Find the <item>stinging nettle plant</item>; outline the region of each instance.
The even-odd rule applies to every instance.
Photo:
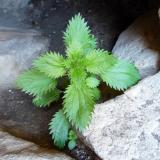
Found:
[[[98,88],[100,81],[106,82],[106,84],[113,88],[117,90],[124,90],[133,85],[137,82],[140,78],[138,71],[134,65],[127,62],[127,61],[118,59],[112,55],[107,51],[101,49],[97,49],[97,43],[96,38],[92,35],[90,30],[85,21],[80,14],[78,14],[70,20],[66,30],[64,33],[64,41],[66,48],[66,57],[64,57],[58,53],[52,52],[48,52],[37,59],[33,62],[32,68],[26,71],[19,76],[17,80],[17,86],[25,92],[33,96],[33,103],[37,106],[44,107],[49,106],[51,102],[58,100],[59,96],[62,91],[57,88],[58,79],[64,76],[69,78],[70,83],[64,92],[63,101],[63,106],[53,117],[49,125],[49,129],[55,144],[60,148],[63,148],[68,141],[68,147],[71,149],[75,147],[77,138],[76,133],[71,129],[73,128],[82,132],[88,125],[90,121],[94,106],[96,102],[100,97],[100,91]]]

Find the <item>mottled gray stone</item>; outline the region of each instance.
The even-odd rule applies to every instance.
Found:
[[[104,160],[160,160],[160,72],[155,75],[147,78],[143,80],[138,84],[134,87],[125,92],[124,94],[102,104],[96,105],[91,123],[89,127],[83,134],[85,140],[88,145]]]
[[[15,89],[15,81],[18,75],[24,70],[30,67],[34,59],[40,54],[48,50],[49,41],[38,32],[34,30],[25,30],[14,28],[6,28],[0,27],[0,87],[0,127],[9,132],[19,137],[44,145],[48,145],[51,140],[49,136],[48,125],[52,116],[58,108],[59,104],[54,104],[55,106],[51,108],[41,109],[35,107],[32,103],[32,99],[20,91]]]
[[[16,11],[18,9],[24,9],[28,4],[30,0],[1,0],[1,3],[0,8],[8,11],[12,10],[13,12],[13,10]]]
[[[37,145],[33,143],[17,138],[8,134],[8,133],[1,131],[0,132],[0,160],[69,160],[73,159],[63,153],[53,149],[48,149],[40,147]]]
[[[30,17],[27,17],[29,9],[29,4],[30,0],[0,0],[0,27],[1,25],[11,27],[15,27],[19,26],[20,28],[24,27],[22,28],[28,28],[30,27],[28,23],[27,25],[27,21],[29,21]]]
[[[115,46],[113,49],[113,52],[115,56],[129,60],[135,64],[139,70],[142,77],[143,78],[155,74],[159,70],[160,64],[159,65],[160,59],[160,37],[158,33],[160,33],[160,27],[158,18],[157,13],[157,11],[153,13],[149,13],[136,19],[134,23],[129,26],[125,31],[121,33]]]
[[[14,87],[14,82],[17,77],[19,73],[28,68],[31,66],[33,60],[41,53],[42,53],[48,49],[48,45],[49,45],[48,39],[45,38],[40,35],[40,33],[33,30],[25,30],[13,28],[6,28],[0,27],[0,78],[0,88],[9,88]]]
[[[41,145],[46,146],[53,144],[53,140],[52,142],[51,137],[49,134],[48,125],[53,115],[58,109],[61,106],[57,103],[52,103],[51,107],[41,108],[35,107],[32,103],[32,98],[29,96],[23,93],[19,90],[11,89],[7,89],[3,90],[0,90],[0,128],[1,128],[5,131],[7,131],[18,137],[34,142]]]

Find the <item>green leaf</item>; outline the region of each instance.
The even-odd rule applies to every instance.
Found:
[[[62,110],[59,110],[54,116],[51,121],[49,125],[50,134],[52,135],[52,139],[54,140],[55,145],[59,147],[59,148],[63,148],[64,147],[66,142],[68,139],[68,132],[70,127],[68,122]]]
[[[64,109],[65,113],[69,119],[69,120],[72,124],[76,126],[76,128],[80,130],[81,131],[86,128],[90,120],[91,114],[93,111],[94,106],[95,102],[94,101],[94,97],[93,90],[86,85],[85,83],[82,83],[78,86],[74,84],[70,85],[67,89],[65,93],[64,100]]]
[[[69,134],[68,141],[69,139],[68,146],[69,150],[71,150],[75,148],[76,146],[77,135],[75,131],[71,130],[70,129]]]
[[[31,95],[35,95],[34,96],[47,93],[48,92],[55,88],[56,84],[56,80],[54,79],[52,79],[46,76],[46,75],[35,69],[32,69],[28,70],[21,74],[18,78],[16,82],[17,83],[17,87],[21,89],[25,92]]]
[[[86,59],[86,70],[91,73],[95,74],[99,74],[103,71],[108,69],[113,66],[116,62],[117,60],[114,56],[109,54],[109,52],[102,50],[95,50],[93,51],[89,54],[87,54]]]
[[[131,86],[135,84],[139,79],[140,81],[140,76],[138,71],[134,65],[127,62],[123,60],[118,60],[117,63],[107,70],[102,72],[101,74],[101,78],[111,87],[118,90],[122,90],[126,89]]]
[[[92,76],[93,77],[89,77],[86,79],[86,83],[88,87],[93,88],[97,87],[100,83],[100,82],[97,78]]]
[[[98,88],[93,88],[92,90],[93,92],[94,100],[97,101],[99,100],[101,96],[100,91]]]
[[[84,82],[86,78],[87,75],[84,70],[79,67],[79,69],[76,68],[70,69],[69,75],[71,83],[77,84],[77,86],[80,86],[82,82]]]
[[[51,102],[58,100],[59,98],[60,93],[59,90],[52,90],[46,93],[47,94],[40,95],[36,95],[36,96],[33,100],[34,105],[41,107],[48,106],[49,106]]]
[[[65,65],[64,67],[65,60],[62,56],[57,53],[48,52],[47,54],[41,56],[36,60],[35,60],[33,64],[35,68],[39,68],[37,69],[39,70],[45,74],[52,78],[56,78],[61,77],[65,74]]]
[[[96,40],[93,35],[92,35],[90,30],[85,21],[80,14],[78,14],[70,20],[65,33],[64,34],[64,41],[67,48],[69,49],[69,53],[80,52],[84,54],[89,52],[91,50],[96,48],[96,44],[97,44]]]
[[[68,142],[68,146],[69,150],[71,150],[75,148],[76,146],[77,145],[75,140],[72,140]]]
[[[69,131],[69,135],[68,139],[71,140],[76,140],[77,139],[77,135],[75,131],[71,130]]]

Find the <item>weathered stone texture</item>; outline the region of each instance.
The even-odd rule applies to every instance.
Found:
[[[160,160],[160,97],[160,73],[159,73],[142,81],[137,85],[124,93],[125,94],[114,99],[98,105],[96,106],[90,126],[83,135],[85,137],[86,141],[103,160]]]
[[[48,149],[42,148],[35,144],[12,136],[5,132],[1,131],[0,132],[0,160],[69,160],[73,159],[63,153],[60,152],[53,149]]]
[[[159,64],[160,60],[160,37],[158,33],[160,33],[160,27],[157,12],[152,12],[140,17],[123,32],[121,34],[113,49],[113,51],[114,55],[120,58],[126,59],[134,63],[139,70],[142,77],[143,78],[148,77],[146,76],[154,75],[159,70],[160,66]]]

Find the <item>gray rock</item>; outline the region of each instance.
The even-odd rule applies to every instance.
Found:
[[[95,109],[91,123],[89,127],[83,134],[86,143],[92,147],[95,152],[104,160],[160,160],[160,97],[160,72],[155,75],[147,78],[142,81],[134,87],[127,91],[121,96],[115,98],[102,104],[96,105]]]
[[[59,104],[55,103],[50,106],[52,107],[45,108],[41,108],[35,107],[32,103],[32,98],[29,96],[23,93],[19,90],[11,89],[6,90],[8,89],[2,90],[1,88],[0,93],[0,126],[3,130],[8,132],[11,133],[16,136],[36,143],[41,145],[46,146],[53,144],[53,143],[50,136],[49,137],[48,125],[54,113],[58,110]]]
[[[73,159],[63,153],[60,152],[53,149],[48,149],[40,147],[33,143],[17,138],[8,134],[8,133],[1,131],[0,132],[0,160],[38,160],[69,160]]]
[[[20,72],[30,67],[33,60],[41,53],[42,53],[48,49],[48,44],[49,46],[48,40],[40,35],[40,33],[33,30],[26,30],[10,28],[6,28],[0,27],[0,76],[1,74],[0,81],[0,88],[5,88],[14,87],[14,80],[16,79]]]
[[[30,26],[27,23],[28,20],[29,22],[30,17],[27,17],[27,14],[29,10],[29,4],[30,0],[1,0],[0,3],[1,1],[0,8],[0,25],[11,27],[15,27],[20,26],[18,27],[22,28],[20,27],[27,28]]]
[[[20,9],[24,9],[28,4],[30,0],[1,0],[1,3],[0,8],[5,10],[9,11],[13,10],[12,11],[14,10],[15,11]]]
[[[39,54],[44,52],[44,51],[48,50],[48,39],[42,37],[40,33],[36,31],[32,30],[27,30],[8,28],[4,28],[0,27],[0,87],[0,127],[10,132],[15,135],[40,144],[47,145],[51,141],[48,132],[48,124],[54,112],[57,110],[58,104],[53,104],[56,105],[52,108],[44,109],[40,109],[33,106],[32,102],[30,97],[24,94],[19,90],[15,90],[15,80],[20,73],[31,66],[32,62]]]
[[[139,70],[142,77],[143,78],[147,77],[147,76],[155,74],[159,70],[160,52],[160,47],[159,43],[160,41],[160,37],[158,33],[160,32],[159,19],[158,21],[157,11],[154,13],[149,13],[139,18],[126,30],[120,35],[118,40],[113,50],[114,55],[119,57],[122,58],[129,60],[135,64]]]

